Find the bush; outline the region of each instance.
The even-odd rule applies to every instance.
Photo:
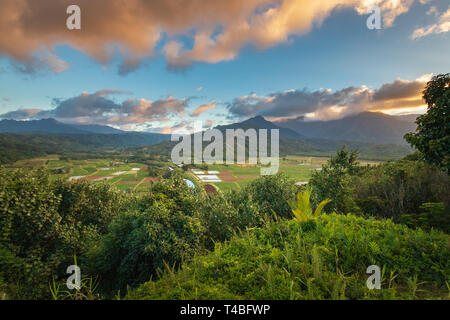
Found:
[[[186,215],[179,211],[172,212],[163,202],[159,202],[142,212],[132,212],[122,215],[113,221],[110,227],[110,232],[103,237],[99,243],[88,252],[89,273],[98,275],[101,286],[107,293],[125,289],[127,285],[135,286],[149,280],[152,276],[156,276],[158,269],[163,269],[165,263],[176,268],[185,259],[191,257],[200,247],[201,225],[197,219]]]
[[[50,297],[49,284],[54,277],[65,276],[65,268],[72,264],[74,255],[80,255],[87,250],[91,241],[99,236],[114,215],[121,210],[121,196],[115,191],[110,190],[107,186],[86,184],[75,184],[67,182],[50,182],[48,174],[42,170],[12,170],[0,169],[0,277],[6,284],[6,292],[9,297],[23,299],[43,299]]]
[[[228,240],[234,235],[240,231],[244,231],[248,228],[263,226],[268,219],[267,217],[260,213],[260,206],[250,199],[248,195],[243,192],[234,192],[224,196],[220,194],[209,196],[203,201],[198,216],[204,228],[204,232],[205,248],[210,249],[214,249],[214,243]]]
[[[435,231],[429,233],[419,230],[412,230],[387,220],[379,221],[335,214],[321,216],[317,219],[315,228],[309,228],[307,224],[292,220],[273,224],[267,228],[254,230],[225,244],[217,244],[214,252],[204,256],[199,256],[176,273],[169,268],[160,280],[146,283],[138,288],[128,292],[127,299],[350,299],[377,298],[384,299],[417,298],[417,281],[432,281],[444,286],[450,272],[449,236]],[[367,275],[366,271],[367,267],[374,264],[383,267],[382,290],[369,291],[366,286]],[[420,293],[422,297],[446,298],[447,292],[446,287],[432,286]]]
[[[295,198],[298,190],[293,181],[284,174],[279,174],[271,176],[265,176],[253,181],[243,188],[241,192],[247,195],[251,200],[259,205],[261,214],[264,215],[275,216],[284,218],[288,218],[292,217],[292,213],[287,201]]]
[[[197,217],[201,202],[201,197],[187,186],[181,175],[174,173],[171,178],[152,185],[149,194],[137,201],[135,206],[130,208],[113,220],[109,227],[108,233],[90,250],[85,259],[90,274],[98,275],[101,286],[106,292],[111,292],[124,289],[128,285],[135,286],[146,281],[157,274],[157,270],[163,268],[165,263],[171,266],[178,266],[183,260],[192,256],[194,252],[200,249],[203,235],[201,223]]]
[[[229,239],[240,230],[264,225],[266,221],[266,216],[260,213],[260,206],[251,199],[248,194],[244,192],[221,195],[205,196],[198,192],[188,188],[181,174],[173,173],[171,178],[158,182],[152,186],[149,194],[137,202],[135,209],[119,216],[111,223],[109,231],[89,253],[86,258],[90,275],[98,275],[104,291],[111,292],[125,289],[127,285],[136,286],[158,275],[158,270],[163,269],[166,264],[174,268],[178,268],[182,261],[189,261],[195,254],[204,252],[209,249],[213,249],[215,243]],[[266,190],[265,183],[270,187],[284,185],[267,179],[256,183],[260,189]]]
[[[358,172],[357,153],[354,151],[347,151],[344,145],[343,149],[338,150],[337,154],[328,161],[327,164],[322,166],[322,170],[314,173],[310,181],[310,184],[313,189],[313,196],[317,203],[328,198],[333,201],[326,207],[326,212],[335,212],[344,214],[349,212],[358,213],[359,209],[353,198],[353,187],[351,183],[351,176],[357,172]]]
[[[433,228],[441,230],[449,234],[450,232],[450,214],[445,208],[444,203],[424,203],[420,208],[423,212],[416,214],[407,214],[400,217],[400,222],[410,227],[415,228],[419,227],[421,228],[428,229]]]
[[[398,222],[403,214],[415,214],[420,212],[420,207],[423,203],[432,202],[443,202],[448,212],[450,198],[448,196],[450,193],[450,180],[449,176],[437,168],[422,162],[412,161],[402,161],[393,163],[387,163],[366,169],[362,174],[354,175],[352,184],[356,201],[363,211],[368,214],[380,217],[391,218]],[[450,214],[448,214],[446,219],[450,219]]]

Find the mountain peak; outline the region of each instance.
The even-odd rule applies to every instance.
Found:
[[[305,122],[297,119],[281,121],[276,123],[277,125],[291,129],[307,137],[316,138],[340,140],[384,144],[389,144],[408,145],[403,137],[406,133],[415,131],[416,127],[413,121],[408,121],[407,117],[403,119],[378,112],[366,112],[350,115],[341,119],[326,121],[319,121]]]
[[[266,121],[266,120],[263,116],[259,115],[257,116],[256,116],[248,120],[262,120]]]

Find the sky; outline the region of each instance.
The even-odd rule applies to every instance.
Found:
[[[206,127],[235,122],[259,115],[273,121],[301,117],[308,121],[337,119],[364,111],[378,111],[393,115],[423,113],[427,109],[420,95],[431,76],[450,71],[450,6],[448,0],[205,0],[131,0],[125,1],[93,0],[0,0],[0,118],[22,120],[53,118],[64,122],[108,125],[125,130],[170,133],[183,128],[190,129],[198,119]],[[68,30],[66,21],[72,17],[65,11],[73,3],[81,9],[80,30]],[[381,10],[381,29],[369,29],[366,22],[372,18],[374,4]]]

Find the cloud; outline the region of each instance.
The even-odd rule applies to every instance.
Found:
[[[153,101],[145,99],[133,99],[131,98],[119,103],[112,99],[110,95],[125,94],[129,94],[131,92],[106,89],[91,94],[84,92],[78,96],[63,100],[59,99],[54,99],[55,108],[50,110],[28,109],[21,109],[0,115],[0,118],[4,118],[20,120],[30,119],[55,118],[68,122],[79,123],[108,124],[117,125],[142,124],[155,121],[165,121],[169,116],[183,114],[188,106],[189,98],[180,99],[170,96],[166,98]]]
[[[329,89],[325,90],[310,91],[306,89],[296,90],[289,90],[273,93],[266,96],[259,96],[254,94],[237,98],[227,105],[228,110],[234,117],[245,118],[260,115],[276,120],[288,118],[304,117],[310,119],[330,120],[343,117],[350,114],[366,111],[379,111],[388,112],[395,110],[418,108],[425,104],[422,98],[422,92],[431,75],[425,75],[413,81],[399,79],[383,85],[378,89],[373,90],[364,85],[345,88],[334,92]]]
[[[448,10],[439,17],[437,23],[424,27],[422,27],[415,29],[411,36],[411,39],[418,39],[432,34],[436,34],[445,33],[450,31],[450,8],[449,6]],[[438,15],[435,6],[433,12],[430,8],[430,11],[427,13],[434,13]]]
[[[159,132],[163,134],[189,134],[189,130],[190,130],[194,129],[190,126],[189,126],[187,121],[182,121],[172,126],[166,126],[162,128],[161,128]]]
[[[205,123],[205,128],[210,128],[214,125],[215,121],[213,120],[207,120]]]
[[[0,0],[0,55],[7,56],[20,65],[19,70],[26,72],[35,72],[44,69],[59,73],[70,67],[69,63],[60,59],[56,54],[54,48],[59,45],[68,45],[87,54],[103,65],[110,63],[115,53],[119,53],[123,60],[119,68],[119,74],[125,75],[139,67],[144,59],[154,57],[159,54],[165,54],[169,69],[185,68],[196,62],[215,63],[234,59],[245,45],[250,45],[263,49],[286,43],[292,35],[303,35],[320,25],[333,11],[343,8],[354,8],[358,14],[365,15],[368,8],[375,4],[380,6],[383,12],[385,28],[392,25],[397,16],[408,11],[414,0],[226,0],[180,0],[176,1],[158,0],[133,0],[121,1],[99,0]],[[67,17],[66,8],[72,4],[78,4],[81,9],[81,30],[67,30],[65,22]],[[193,41],[193,46],[186,47],[185,41],[186,37]],[[159,46],[165,49],[159,51]]]
[[[33,118],[34,115],[38,114],[41,110],[37,109],[19,109],[17,110],[5,113],[1,115],[0,116],[1,119],[18,120],[27,120]]]
[[[203,113],[211,109],[217,108],[216,107],[216,102],[210,102],[212,103],[202,105],[197,108],[192,114],[192,116],[198,116]]]

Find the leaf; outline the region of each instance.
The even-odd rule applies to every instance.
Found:
[[[322,201],[318,206],[315,211],[314,214],[315,217],[319,216],[326,205],[332,201],[329,199],[325,199],[327,200]]]

